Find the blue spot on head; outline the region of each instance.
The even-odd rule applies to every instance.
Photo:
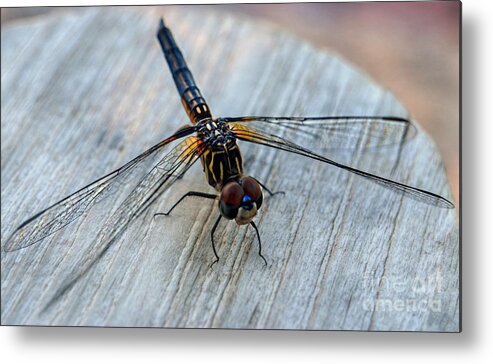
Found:
[[[251,197],[247,195],[245,195],[242,200],[242,207],[246,210],[251,210],[253,207],[253,203]]]

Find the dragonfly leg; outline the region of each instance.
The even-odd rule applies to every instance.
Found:
[[[252,225],[256,232],[258,239],[259,245],[259,249],[258,253],[259,255],[263,260],[265,265],[267,266],[267,262],[265,258],[262,254],[261,249],[262,249],[260,235],[257,227],[253,221],[251,221],[250,224]]]
[[[211,231],[211,238],[212,248],[215,256],[215,260],[211,263],[210,267],[211,269],[213,265],[219,261],[219,257],[216,250],[214,242],[214,233],[221,219],[222,215],[219,215],[219,216],[214,225]]]
[[[180,198],[167,212],[161,213],[156,213],[155,212],[154,217],[159,216],[168,216],[174,208],[182,202],[186,197],[193,196],[200,197],[208,199],[215,199],[218,197],[217,196],[213,194],[203,193],[204,192],[189,191]]]
[[[273,195],[280,194],[285,195],[285,192],[283,191],[279,191],[273,192],[269,189],[263,184],[258,180],[255,178],[254,178],[257,182],[270,196],[275,196]]]

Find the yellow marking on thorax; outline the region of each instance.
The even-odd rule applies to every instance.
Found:
[[[214,173],[213,167],[214,161],[215,157],[214,159],[216,153],[213,151],[212,150],[212,155],[210,163],[208,167],[209,170],[212,175],[213,180],[217,183],[218,182]]]
[[[209,176],[210,176],[209,170],[205,164],[206,159],[207,161],[207,156],[210,155],[210,151],[209,150],[205,150],[207,151],[203,154],[202,159],[204,167],[204,171],[206,175],[207,180],[209,180]]]
[[[240,165],[239,158],[237,157],[235,157],[236,162],[237,166],[237,169],[239,173],[243,173],[242,168]]]
[[[222,184],[224,181],[224,176],[223,163],[220,163],[220,180]]]

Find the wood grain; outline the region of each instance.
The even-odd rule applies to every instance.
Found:
[[[459,244],[456,211],[435,208],[401,196],[348,173],[275,150],[242,144],[246,171],[273,189],[286,191],[286,197],[267,198],[257,218],[268,266],[257,255],[255,231],[222,221],[216,233],[220,262],[209,269],[213,256],[208,235],[218,212],[214,203],[190,199],[166,219],[153,219],[154,212],[162,211],[188,190],[210,191],[198,164],[126,231],[99,259],[102,247],[94,243],[98,223],[117,207],[118,196],[105,200],[88,215],[35,246],[2,255],[2,324],[301,329],[459,331]],[[2,28],[2,243],[23,220],[69,193],[125,163],[187,122],[155,35],[159,17],[164,15],[215,115],[228,116],[255,114],[286,115],[389,114],[406,116],[406,111],[395,98],[345,61],[269,25],[214,13],[199,13],[187,8],[171,7],[159,10],[148,8],[88,8],[58,17],[44,16]],[[451,195],[439,154],[431,141],[422,131],[398,153],[394,148],[343,155],[339,158],[386,176],[398,164],[397,177],[403,182],[447,196]]]

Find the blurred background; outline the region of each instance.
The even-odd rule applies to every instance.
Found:
[[[205,9],[237,13],[275,23],[317,46],[339,54],[368,74],[380,85],[391,90],[411,114],[434,139],[444,160],[455,202],[459,206],[459,48],[460,26],[460,3],[456,1],[434,1],[430,2],[395,2],[256,4],[199,5]],[[17,21],[27,21],[32,17],[57,12],[77,11],[78,8],[37,7],[33,8],[3,8],[1,12],[1,26],[5,27]]]

